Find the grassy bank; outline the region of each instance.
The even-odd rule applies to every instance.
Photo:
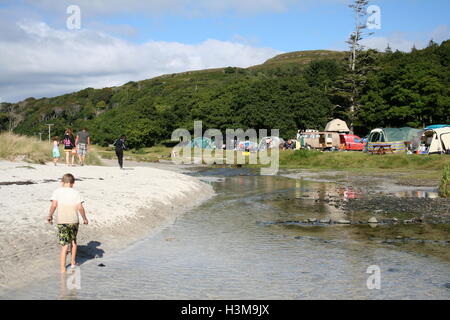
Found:
[[[17,160],[43,164],[52,161],[52,151],[53,145],[47,141],[40,141],[33,137],[24,136],[7,133],[2,133],[0,136],[0,159],[12,161],[19,161]],[[91,148],[86,159],[86,163],[92,165],[101,165],[101,160],[95,148]],[[60,147],[61,158],[60,163],[65,162],[63,148]]]
[[[363,170],[367,171],[386,170],[407,171],[411,172],[416,171],[423,171],[434,172],[441,178],[441,171],[445,165],[450,162],[450,156],[446,155],[435,155],[431,156],[399,154],[375,155],[359,152],[323,152],[307,150],[299,150],[297,151],[280,151],[279,159],[281,168],[296,168],[338,170]],[[135,150],[129,150],[125,151],[125,157],[129,160],[139,161],[156,162],[161,159],[170,160],[171,156],[172,148],[161,146],[154,146],[154,147]],[[114,148],[109,147],[107,148],[98,148],[98,153],[102,158],[111,159],[116,157]],[[214,151],[208,150],[204,153],[214,157]],[[234,152],[235,164],[237,164],[237,154],[242,152]],[[191,148],[191,156],[195,157],[195,151]],[[248,165],[254,167],[259,167],[262,165]],[[247,163],[249,158],[247,155],[245,158]],[[418,177],[422,174],[418,172]]]
[[[450,198],[450,163],[449,163],[447,164],[446,164],[443,170],[443,174],[440,185],[439,189],[440,195],[441,196],[446,198]]]
[[[385,155],[375,155],[359,152],[322,152],[306,150],[300,150],[296,151],[286,151],[280,152],[280,166],[287,168],[310,168],[342,170],[377,169],[414,170],[441,170],[446,164],[450,162],[450,157],[447,155],[435,155],[431,156],[399,154]]]
[[[167,147],[158,145],[153,147],[138,149],[127,150],[123,153],[126,160],[136,161],[141,162],[157,162],[162,159],[170,160],[172,148]],[[115,159],[116,157],[115,151],[114,147],[97,147],[98,154],[101,158],[108,159]]]

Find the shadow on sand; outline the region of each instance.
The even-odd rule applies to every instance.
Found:
[[[86,245],[78,245],[77,250],[77,264],[81,265],[82,264],[90,260],[97,258],[102,258],[104,253],[103,249],[99,248],[101,244],[99,241],[91,241]]]

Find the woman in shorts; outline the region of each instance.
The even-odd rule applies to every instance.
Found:
[[[72,131],[69,127],[65,132],[63,140],[64,148],[64,150],[66,154],[66,164],[69,166],[73,166],[74,164],[76,152],[75,140]],[[69,160],[70,160],[70,155],[72,155],[71,163]]]

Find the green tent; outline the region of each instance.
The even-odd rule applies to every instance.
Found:
[[[368,142],[365,151],[374,152],[377,148],[389,145],[391,149],[395,152],[406,152],[407,148],[405,142],[410,142],[414,140],[414,139],[421,130],[408,127],[404,127],[402,128],[380,128],[372,130],[368,138]]]
[[[192,149],[193,148],[210,149],[214,149],[215,147],[215,146],[211,139],[206,138],[202,137],[200,137],[192,140],[190,145]]]
[[[386,138],[386,142],[403,141],[411,141],[417,134],[421,130],[408,127],[405,127],[401,128],[384,128],[383,131]]]

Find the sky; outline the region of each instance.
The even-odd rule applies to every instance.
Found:
[[[129,81],[143,80],[163,74],[230,66],[247,67],[261,63],[280,53],[303,50],[346,50],[346,40],[354,28],[354,16],[349,6],[350,0],[125,0],[0,0],[0,102],[16,102],[29,97],[50,97],[79,90],[88,87],[100,88],[121,85]],[[450,38],[450,0],[374,0],[369,3],[376,6],[377,12],[369,19],[378,27],[364,41],[365,47],[383,50],[389,45],[395,50],[408,51],[414,46],[424,48],[431,39],[439,43]]]

